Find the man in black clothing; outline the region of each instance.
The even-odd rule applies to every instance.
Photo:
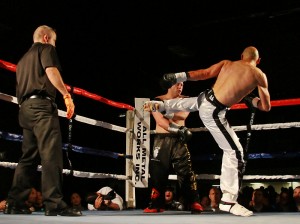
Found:
[[[22,156],[16,168],[11,189],[8,194],[7,203],[4,214],[31,214],[24,204],[32,188],[32,178],[37,169],[40,156],[42,167],[42,177],[41,175],[43,201],[45,208],[45,216],[52,216],[61,215],[64,216],[80,216],[82,212],[69,208],[63,200],[62,185],[63,176],[62,172],[63,166],[62,141],[57,106],[55,103],[57,89],[63,96],[67,111],[66,117],[69,119],[74,115],[74,105],[70,95],[67,90],[60,74],[61,68],[56,51],[55,45],[56,39],[56,33],[50,26],[42,25],[37,28],[33,35],[33,44],[17,64],[16,77],[17,80],[16,93],[19,105],[19,124],[23,129]]]
[[[171,167],[175,171],[180,189],[188,205],[188,206],[192,213],[201,213],[203,209],[199,202],[199,197],[196,179],[192,166],[190,153],[187,146],[187,142],[191,137],[192,133],[185,126],[185,121],[189,114],[189,112],[184,112],[180,111],[175,113],[163,114],[157,111],[150,112],[155,120],[156,125],[155,129],[156,133],[154,137],[152,157],[150,161],[149,172],[150,172],[152,187],[149,206],[143,210],[146,213],[155,213],[165,211],[164,194],[168,181],[169,172]],[[183,82],[179,82],[168,88],[166,94],[156,97],[156,99],[162,100],[187,98],[181,94],[183,89]]]

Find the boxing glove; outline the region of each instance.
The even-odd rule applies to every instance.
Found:
[[[192,134],[187,127],[183,126],[181,126],[178,131],[179,140],[182,142],[187,142],[192,138]]]
[[[160,84],[163,89],[168,89],[174,85],[175,84],[179,82],[183,82],[187,80],[188,75],[189,74],[185,72],[181,72],[179,73],[170,73],[164,74],[160,81]]]
[[[248,95],[245,97],[244,97],[243,101],[250,110],[255,110],[258,106],[258,104],[260,100],[260,98],[255,96],[254,94],[250,94]]]
[[[174,133],[178,135],[180,141],[182,142],[186,142],[190,140],[192,136],[192,134],[189,130],[189,129],[184,126],[180,126],[177,124],[173,122],[172,121],[169,125],[168,130],[170,133]]]

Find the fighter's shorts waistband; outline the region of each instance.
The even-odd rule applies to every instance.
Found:
[[[212,89],[209,89],[205,91],[205,96],[208,101],[215,106],[220,110],[223,110],[228,108],[228,107],[219,102],[216,98]]]
[[[155,133],[155,136],[160,138],[169,137],[176,138],[179,136],[177,134],[173,133]]]

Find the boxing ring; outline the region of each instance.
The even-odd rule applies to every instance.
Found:
[[[77,217],[69,217],[59,216],[55,217],[51,216],[44,216],[42,212],[37,212],[31,215],[8,215],[0,214],[0,224],[15,224],[19,223],[26,224],[40,223],[47,224],[88,224],[152,224],[196,224],[200,223],[209,224],[237,224],[241,223],[246,224],[266,224],[264,223],[280,224],[284,223],[291,224],[295,224],[299,222],[299,213],[259,213],[250,217],[244,217],[234,216],[230,214],[218,213],[219,214],[209,213],[202,213],[199,215],[193,215],[188,212],[178,211],[168,211],[161,213],[157,213],[153,214],[145,213],[141,210],[124,210],[122,211],[83,211],[83,216]]]
[[[69,122],[66,118],[66,112],[59,109],[60,122],[64,128],[62,132],[64,141],[63,148],[65,155],[65,168],[63,174],[84,180],[93,179],[115,179],[124,183],[124,190],[123,194],[126,208],[124,211],[83,211],[83,217],[44,217],[43,213],[37,212],[31,215],[4,215],[0,213],[0,223],[32,223],[36,222],[49,223],[138,223],[175,223],[186,224],[199,222],[212,223],[264,223],[269,221],[273,223],[294,223],[299,217],[299,213],[260,213],[248,218],[234,216],[226,213],[220,214],[204,213],[200,215],[191,215],[190,212],[169,211],[159,214],[145,214],[136,203],[137,198],[136,193],[139,189],[148,189],[148,168],[150,149],[150,135],[156,133],[150,127],[150,114],[142,109],[143,102],[148,98],[135,98],[135,106],[114,101],[76,87],[65,85],[75,101],[75,116]],[[118,124],[114,124],[83,116],[79,113],[81,104],[76,103],[79,97],[85,104],[86,99],[100,102],[103,107],[111,107],[119,111]],[[235,131],[246,133],[246,141],[248,149],[250,139],[255,131],[261,131],[291,129],[299,130],[300,122],[287,122],[264,124],[253,124],[255,114],[251,114],[251,118],[249,124],[233,126]],[[119,136],[110,143],[118,145],[117,151],[115,147],[108,147],[100,148],[81,146],[79,136],[73,135],[77,128],[80,129],[80,125],[84,126],[83,131],[87,129],[106,131],[111,132],[101,140],[106,141]],[[19,127],[12,127],[8,126],[3,130],[0,126],[0,143],[10,143],[3,146],[23,142]],[[283,175],[245,175],[243,180],[300,180],[300,175],[295,174]],[[17,100],[15,96],[0,92],[0,105],[12,108],[17,115]],[[276,100],[271,102],[272,107],[280,107],[291,106],[300,107],[300,98],[294,99]],[[202,174],[197,174],[197,180],[214,181],[220,179],[218,174]],[[17,165],[16,161],[4,161],[0,159],[0,166],[2,170],[8,168],[13,170]],[[0,60],[0,67],[10,72],[15,72],[16,68],[15,64]],[[248,152],[248,159],[273,157],[277,155],[262,153],[252,153]],[[218,158],[215,154],[195,156],[194,164],[201,160],[213,160]],[[205,127],[188,127],[195,135],[208,133]],[[93,167],[92,171],[85,167],[86,171],[77,170],[78,165],[83,162],[81,158],[88,160],[86,165]],[[101,163],[92,165],[93,160],[97,161],[100,157],[111,166],[104,171],[97,171],[105,167]],[[242,110],[247,108],[245,104],[238,104],[229,109],[236,111]],[[143,200],[148,202],[148,194],[142,193]],[[176,180],[176,175],[169,174],[169,180]],[[78,164],[75,164],[73,158],[68,155],[76,155]],[[115,174],[108,171],[123,167]],[[2,119],[10,115],[5,112],[1,115]],[[64,108],[63,104],[58,104],[59,108]],[[37,169],[41,171],[42,167],[38,165]],[[199,141],[193,136],[192,141]],[[298,153],[290,155],[298,157]],[[106,114],[105,110],[99,114]]]

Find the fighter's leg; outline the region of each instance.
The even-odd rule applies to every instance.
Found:
[[[244,158],[243,149],[236,134],[227,121],[225,115],[227,110],[219,110],[209,102],[203,99],[200,105],[199,110],[199,115],[202,121],[206,127],[210,132],[219,146],[223,150],[222,169],[221,167],[220,186],[223,194],[222,197],[220,207],[221,210],[229,212],[235,215],[244,216],[251,216],[253,213],[247,209],[237,203],[237,199],[239,190],[241,185],[242,176],[245,168],[245,163]]]
[[[153,112],[157,111],[161,112],[172,113],[176,112],[181,111],[193,112],[198,110],[198,103],[197,101],[198,97],[191,97],[187,98],[179,98],[161,101],[146,101],[144,104],[144,110],[146,111]]]
[[[152,157],[149,163],[149,169],[151,185],[152,189],[151,190],[151,195],[150,199],[151,199],[149,206],[143,211],[149,213],[159,212],[163,211],[164,205],[164,195],[166,184],[167,186],[169,171],[170,157],[170,153],[168,141],[168,138],[161,137],[159,136],[155,136],[153,147]]]
[[[199,212],[203,211],[203,209],[199,202],[200,200],[198,192],[196,178],[194,172],[192,168],[191,156],[186,144],[182,143],[178,141],[172,151],[172,162],[173,168],[176,174],[177,174],[177,178],[181,191],[187,200],[189,205],[192,212]]]

